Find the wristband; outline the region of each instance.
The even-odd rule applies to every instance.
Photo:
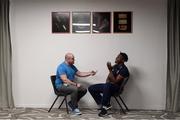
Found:
[[[66,83],[63,84],[64,86],[68,86],[68,84]]]

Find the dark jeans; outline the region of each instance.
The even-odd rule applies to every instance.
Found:
[[[82,86],[81,87],[77,87],[72,85],[67,85],[69,86],[62,85],[59,89],[58,87],[58,91],[63,93],[64,94],[69,95],[70,93],[71,97],[71,101],[70,101],[72,105],[73,109],[78,108],[78,103],[81,98],[87,93],[87,89]]]
[[[88,89],[90,93],[98,105],[107,106],[110,102],[111,96],[115,93],[119,91],[119,86],[108,82],[109,83],[105,83],[99,84],[91,85]]]

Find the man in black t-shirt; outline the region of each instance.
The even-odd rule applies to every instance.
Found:
[[[115,63],[116,64],[112,66],[110,62],[107,63],[107,67],[109,71],[109,74],[107,78],[106,83],[97,84],[93,85],[91,85],[88,89],[90,93],[94,99],[96,101],[97,105],[101,107],[100,109],[101,111],[98,115],[102,117],[103,116],[107,115],[107,110],[111,108],[110,101],[111,96],[118,91],[119,91],[120,86],[122,82],[125,78],[129,77],[129,73],[128,69],[124,63],[128,61],[128,57],[126,53],[122,53],[122,51],[116,58]]]

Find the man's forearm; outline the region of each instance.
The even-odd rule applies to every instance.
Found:
[[[112,72],[110,71],[109,75],[108,76],[108,80],[111,82],[115,82],[116,80]]]
[[[68,79],[65,80],[63,80],[64,83],[76,86],[78,84]]]
[[[112,72],[110,72],[108,76],[110,82],[114,83],[118,83],[123,80],[124,80],[124,77],[120,75],[117,75],[115,78]]]
[[[109,82],[116,83],[118,83],[121,79],[120,77],[120,80],[118,76],[116,77],[115,78],[112,72],[111,71],[108,76],[109,80]]]
[[[80,77],[87,77],[91,75],[93,73],[91,72],[79,72],[78,75]]]

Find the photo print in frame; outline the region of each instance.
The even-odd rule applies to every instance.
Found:
[[[93,18],[93,20],[92,33],[111,33],[111,12],[93,12],[93,16],[92,14]]]
[[[114,24],[113,27],[114,30],[112,31],[115,33],[132,33],[132,12],[114,12],[113,15]]]
[[[91,33],[91,12],[72,12],[72,33],[77,33],[82,34],[87,33]]]
[[[70,33],[70,12],[52,12],[52,33]]]

